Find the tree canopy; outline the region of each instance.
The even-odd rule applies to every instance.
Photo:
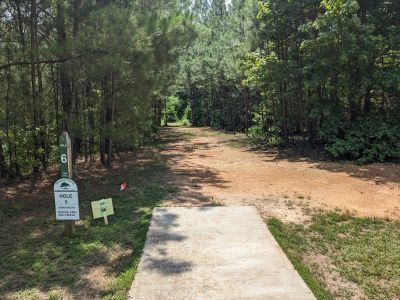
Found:
[[[186,116],[194,126],[211,126],[225,130],[246,132],[256,143],[266,145],[287,144],[300,138],[323,146],[333,157],[354,159],[363,162],[400,159],[400,2],[393,0],[308,0],[302,1],[280,0],[212,0],[160,0],[156,1],[90,0],[5,0],[0,2],[0,177],[7,179],[19,177],[30,172],[37,173],[58,162],[58,137],[64,129],[72,136],[75,159],[80,156],[92,162],[98,153],[102,163],[111,164],[114,153],[140,147],[166,120]]]
[[[381,161],[400,158],[400,88],[400,42],[400,5],[398,1],[341,0],[318,0],[296,1],[283,0],[247,1],[232,1],[231,5],[225,6],[223,1],[213,1],[207,15],[196,24],[199,35],[182,64],[185,75],[183,95],[192,101],[193,125],[209,125],[231,131],[245,131],[258,144],[286,144],[299,139],[306,139],[312,144],[323,144],[326,151],[334,157],[355,159],[361,162]]]

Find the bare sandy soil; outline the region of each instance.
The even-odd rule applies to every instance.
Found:
[[[263,217],[274,216],[283,221],[289,221],[306,224],[314,209],[339,209],[352,211],[361,216],[400,218],[400,165],[390,164],[357,165],[349,162],[322,162],[299,155],[291,155],[277,151],[260,152],[237,146],[244,140],[240,135],[222,134],[207,128],[167,128],[162,131],[158,147],[144,148],[137,153],[130,153],[119,157],[111,167],[107,168],[99,164],[87,165],[83,162],[78,164],[79,174],[76,178],[79,184],[81,196],[88,199],[94,193],[106,194],[114,190],[118,191],[119,185],[128,173],[150,161],[162,159],[167,165],[166,171],[156,175],[158,181],[166,181],[177,187],[177,193],[169,195],[165,201],[165,205],[180,206],[226,205],[255,205]],[[19,247],[20,241],[35,239],[37,246],[46,245],[46,238],[52,238],[57,232],[48,222],[53,222],[53,204],[52,185],[58,176],[55,168],[47,174],[20,182],[11,183],[6,186],[0,185],[0,200],[23,206],[20,216],[6,220],[0,233],[9,250],[8,240],[14,240],[12,247]],[[83,298],[96,298],[99,293],[107,288],[116,275],[109,272],[109,267],[96,266],[79,271],[81,288],[73,291],[64,286],[60,288],[65,298]],[[361,291],[357,286],[344,280],[326,257],[319,255],[309,255],[305,263],[310,266],[318,265],[317,275],[328,287],[331,292],[340,288],[355,291]],[[108,261],[123,261],[122,257],[130,257],[127,249],[108,249],[112,257]],[[27,274],[17,274],[16,291],[23,290]],[[48,298],[43,295],[38,291],[39,298]]]
[[[386,164],[358,165],[348,162],[333,162],[315,161],[305,157],[282,155],[278,152],[257,152],[241,147],[235,147],[236,135],[220,134],[208,128],[166,128],[161,135],[163,139],[173,141],[161,149],[161,154],[165,157],[170,169],[169,180],[181,189],[179,193],[170,197],[166,203],[170,205],[207,205],[211,203],[226,205],[256,205],[263,216],[273,215],[289,221],[303,221],[304,216],[299,209],[315,208],[347,210],[361,216],[400,218],[400,166],[395,164]]]

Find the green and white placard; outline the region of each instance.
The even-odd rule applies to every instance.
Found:
[[[54,185],[55,206],[56,214],[56,220],[80,220],[79,210],[78,189],[76,184],[73,180],[64,178],[58,180]]]
[[[111,197],[107,199],[104,199],[96,201],[91,202],[93,214],[94,219],[95,219],[108,216],[114,214],[113,206]]]

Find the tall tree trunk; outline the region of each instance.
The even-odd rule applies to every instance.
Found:
[[[115,104],[114,93],[115,88],[114,85],[114,72],[111,72],[111,88],[109,97],[110,97],[109,113],[108,124],[109,130],[108,139],[107,160],[107,165],[111,165],[112,161],[113,151],[113,141],[112,136],[114,117],[114,108]]]
[[[31,0],[30,28],[31,44],[31,52],[30,56],[31,60],[30,64],[31,68],[31,91],[33,111],[33,128],[34,152],[33,154],[34,158],[33,173],[39,173],[40,157],[40,137],[37,128],[40,128],[40,122],[39,118],[40,110],[40,102],[39,104],[40,96],[38,95],[37,78],[37,70],[38,66],[36,62],[38,57],[37,48],[37,11],[36,0]]]
[[[46,134],[47,130],[47,125],[44,108],[42,108],[42,96],[44,92],[43,87],[42,73],[41,69],[39,65],[36,66],[38,85],[38,101],[39,111],[38,116],[40,127],[39,132],[40,154],[40,158],[42,165],[44,171],[47,171],[48,165],[48,155],[50,151],[48,146]],[[38,43],[36,38],[36,49],[40,48],[39,47]],[[36,54],[36,58],[38,61],[38,54]]]
[[[1,138],[0,139],[0,178],[8,179],[8,170],[4,153],[3,146]]]
[[[74,63],[71,68],[71,80],[72,98],[72,117],[75,124],[82,124],[82,119],[80,98],[78,94],[79,86],[79,82],[80,81],[76,80],[77,74],[77,67]],[[79,30],[80,15],[79,15],[81,0],[74,0],[72,10],[73,12],[72,21],[73,31],[72,36],[73,48],[75,52],[76,46],[76,40]],[[82,142],[83,144],[82,135],[82,131],[80,125],[78,130],[72,132],[73,154],[74,163],[78,156],[78,155],[82,153]]]
[[[281,133],[284,144],[288,142],[288,133],[287,114],[287,109],[286,96],[284,96],[284,84],[281,84],[279,89],[280,97],[281,114],[282,118]]]
[[[101,113],[100,122],[101,120],[100,131],[100,139],[99,143],[100,151],[100,159],[102,164],[106,164],[106,156],[105,158],[106,152],[106,124],[107,104],[107,79],[106,77],[103,81],[103,103]]]
[[[70,78],[67,66],[62,62],[59,67],[60,77],[60,82],[62,101],[62,110],[63,114],[62,123],[62,130],[68,131],[70,126],[72,106],[73,102],[72,88],[71,85]],[[66,46],[66,40],[67,38],[65,28],[65,14],[63,4],[58,2],[57,5],[57,41],[60,48],[65,50]],[[60,59],[64,58],[65,54],[61,54]]]
[[[7,141],[7,152],[9,161],[10,169],[9,171],[5,172],[7,169],[5,158],[3,151],[2,145],[0,142],[0,152],[1,150],[0,162],[3,166],[0,166],[3,171],[2,174],[7,176],[10,175],[12,176],[13,156],[13,148],[15,148],[16,147],[15,142],[16,141],[12,142],[10,137],[10,133],[9,126],[11,122],[10,114],[10,110],[11,106],[10,99],[11,72],[10,68],[8,68],[6,78],[7,76],[7,87],[5,101],[6,99],[5,106],[5,133]],[[15,124],[15,117],[13,123]],[[4,161],[4,163],[1,162]]]
[[[87,119],[88,117],[88,145],[89,159],[92,164],[94,161],[94,157],[95,151],[94,146],[95,148],[95,140],[94,136],[95,128],[95,117],[93,109],[89,109]],[[92,91],[92,85],[91,81],[87,81],[86,86],[87,99],[87,103],[88,107],[93,107],[93,103],[91,89]]]

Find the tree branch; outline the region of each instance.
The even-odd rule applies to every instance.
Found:
[[[72,60],[79,59],[92,55],[99,54],[106,54],[109,52],[102,50],[97,50],[97,51],[69,57],[54,59],[46,59],[33,62],[29,61],[20,61],[8,63],[9,64],[0,65],[0,70],[11,67],[12,66],[19,66],[35,64],[43,64],[64,63]]]

